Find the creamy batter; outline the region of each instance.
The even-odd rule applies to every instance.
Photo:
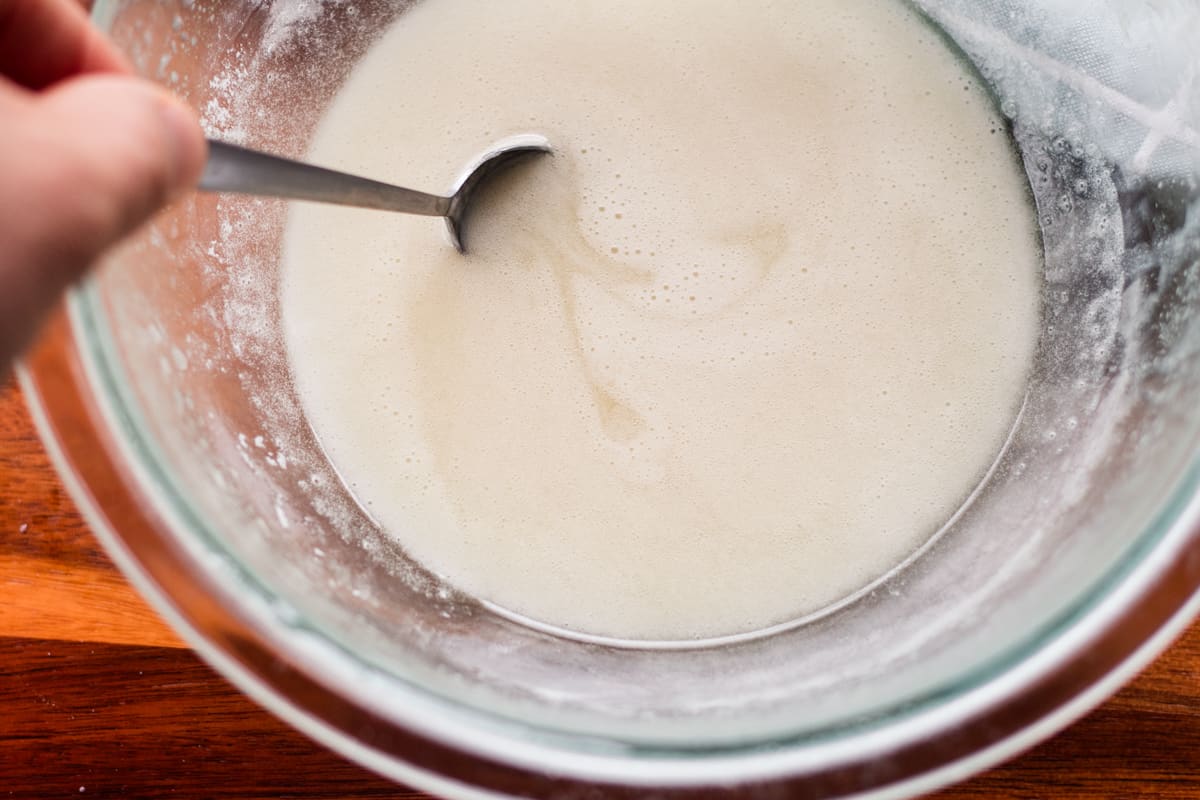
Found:
[[[471,223],[467,258],[451,249],[440,220],[299,204],[288,221],[282,303],[295,384],[327,453],[363,506],[413,557],[460,589],[535,620],[585,633],[639,639],[687,639],[748,631],[793,619],[852,594],[908,557],[954,514],[996,458],[1022,399],[1038,325],[1039,249],[1027,188],[1000,121],[983,91],[935,34],[895,0],[730,3],[725,0],[425,0],[403,15],[357,68],[316,132],[309,157],[319,163],[415,187],[448,190],[471,160],[507,134],[541,132],[556,151],[502,178]]]

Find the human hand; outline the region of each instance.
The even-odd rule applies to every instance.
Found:
[[[199,178],[205,157],[205,144],[195,113],[162,89],[133,75],[124,58],[91,24],[77,0],[0,0],[0,375],[28,343],[45,313],[62,293],[105,250]]]

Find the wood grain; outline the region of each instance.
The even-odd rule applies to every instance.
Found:
[[[198,660],[123,581],[90,534],[62,488],[34,434],[17,390],[0,385],[0,796],[35,798],[416,798],[422,795],[389,783],[314,744],[253,704]],[[1200,799],[1200,625],[1194,628],[1133,684],[1071,729],[1012,762],[936,795],[937,800],[1094,798],[1120,800],[1132,798]]]
[[[57,638],[74,641],[91,641],[183,647],[177,636],[153,613],[123,579],[100,549],[64,490],[34,432],[20,394],[8,381],[0,391],[0,605],[0,635],[39,637],[51,632]]]

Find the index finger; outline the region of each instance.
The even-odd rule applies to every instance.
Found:
[[[129,72],[130,68],[124,58],[92,24],[80,4],[72,0],[0,0],[0,74],[25,87],[38,90],[77,74],[89,72]]]

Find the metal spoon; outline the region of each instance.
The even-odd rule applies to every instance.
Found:
[[[260,195],[378,209],[445,218],[453,245],[460,253],[465,252],[464,229],[474,193],[486,179],[526,157],[552,152],[548,142],[543,136],[528,134],[508,138],[498,143],[467,170],[449,197],[429,194],[295,161],[210,139],[208,160],[198,187],[203,191]]]

